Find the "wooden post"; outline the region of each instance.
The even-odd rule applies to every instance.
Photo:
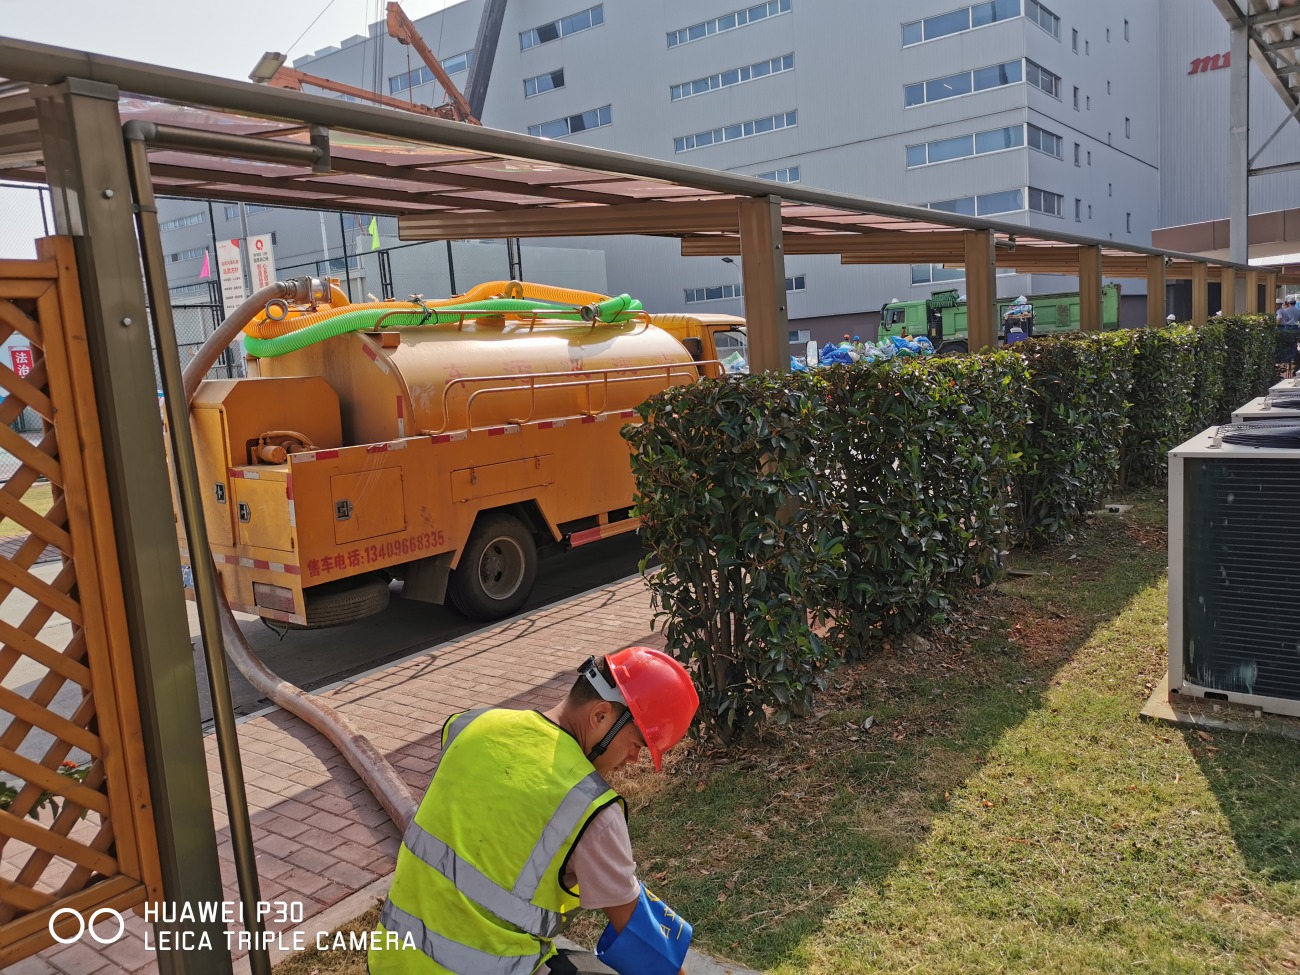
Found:
[[[1153,327],[1164,324],[1166,312],[1165,277],[1165,265],[1163,256],[1149,256],[1146,261],[1147,265],[1148,294],[1147,307],[1147,327]]]
[[[1234,268],[1225,266],[1221,268],[1221,289],[1222,311],[1225,316],[1233,316],[1237,314],[1236,295],[1236,273]]]
[[[1258,293],[1259,274],[1253,270],[1245,272],[1245,303],[1243,312],[1247,314],[1256,314],[1260,313]]]
[[[998,347],[998,324],[995,304],[996,292],[995,238],[992,231],[965,231],[965,266],[967,285],[968,350],[974,352]]]
[[[1101,249],[1099,245],[1079,247],[1079,257],[1080,331],[1085,332],[1096,332],[1102,330],[1102,264]]]
[[[1199,261],[1192,264],[1192,277],[1191,281],[1192,299],[1192,324],[1197,326],[1205,324],[1208,319],[1208,266],[1204,263]]]
[[[747,324],[750,372],[789,372],[789,334],[780,199],[775,196],[738,201],[745,315]]]

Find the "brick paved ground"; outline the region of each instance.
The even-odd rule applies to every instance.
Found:
[[[663,646],[659,635],[650,633],[651,612],[648,592],[639,577],[598,589],[355,679],[321,693],[384,752],[417,797],[423,794],[438,759],[438,735],[447,716],[468,708],[489,705],[546,709],[557,702],[572,682],[575,668],[587,655],[605,653],[636,643]],[[263,900],[301,901],[308,931],[332,928],[341,909],[351,917],[352,906],[339,903],[391,874],[401,840],[396,829],[347,764],[320,734],[286,712],[275,710],[240,723],[239,732]],[[156,956],[145,943],[146,925],[132,917],[125,938],[104,948],[87,941],[45,952],[6,970],[11,975],[122,975],[157,971]],[[207,753],[226,899],[239,900],[215,740],[208,736]],[[296,925],[270,925],[273,931]]]

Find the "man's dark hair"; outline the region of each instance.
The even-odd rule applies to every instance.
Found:
[[[597,691],[583,675],[580,673],[569,691],[568,698],[573,705],[584,705],[602,699]],[[595,660],[597,668],[603,677],[613,686],[614,682],[606,658],[602,655]]]

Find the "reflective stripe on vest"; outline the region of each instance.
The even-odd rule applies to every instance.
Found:
[[[428,929],[420,919],[396,907],[388,900],[381,911],[380,922],[384,929],[397,935],[404,940],[409,935],[420,950],[439,965],[460,975],[529,975],[537,969],[549,954],[550,946],[548,942],[541,954],[520,956],[498,956],[469,947]]]
[[[426,831],[413,820],[408,828],[403,841],[408,850],[427,866],[446,877],[462,894],[497,917],[543,940],[553,939],[558,933],[563,923],[563,916],[530,903],[531,894],[523,896],[504,889],[460,857],[444,842]]]
[[[530,901],[536,892],[548,866],[559,851],[567,838],[582,820],[589,806],[611,788],[598,773],[592,772],[571,789],[561,802],[542,832],[541,836],[524,865],[515,883],[513,893]]]
[[[457,736],[475,719],[492,709],[482,708],[464,712],[458,716],[459,720],[455,721],[447,730],[445,739],[441,745],[445,753]]]

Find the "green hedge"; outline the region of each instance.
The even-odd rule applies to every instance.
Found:
[[[826,478],[817,470],[818,428],[825,409],[814,384],[779,375],[757,375],[741,381],[709,380],[670,389],[638,407],[643,423],[623,429],[632,446],[642,532],[663,565],[649,576],[658,622],[664,623],[668,647],[684,663],[695,663],[704,722],[726,742],[761,724],[768,708],[781,722],[807,709],[829,658],[813,629],[839,572],[841,521]]]
[[[1005,545],[1011,478],[1024,426],[1027,370],[1020,355],[999,352],[988,356],[900,362],[874,368],[840,367],[818,374],[825,387],[826,470],[845,516],[845,559],[831,606],[837,634],[848,652],[857,653],[883,635],[904,631],[945,608],[960,584],[995,572]]]
[[[1133,332],[1120,332],[1030,340],[1016,345],[1030,373],[1029,421],[1023,445],[1024,462],[1013,489],[1016,503],[1015,538],[1023,544],[1034,545],[1068,533],[1101,503],[1103,494],[1115,484],[1125,423],[1125,407],[1132,369]]]
[[[705,725],[725,741],[735,741],[771,718],[782,722],[807,711],[827,669],[840,654],[859,654],[884,636],[908,630],[946,609],[966,584],[996,578],[1008,540],[1040,545],[1075,529],[1118,482],[1157,483],[1164,478],[1167,450],[1267,390],[1275,378],[1279,331],[1268,317],[1219,318],[1202,327],[1177,326],[1023,341],[1010,350],[953,358],[893,361],[795,374],[709,380],[665,391],[639,407],[642,424],[627,427],[643,537],[663,564],[647,577],[672,653],[694,668]]]

